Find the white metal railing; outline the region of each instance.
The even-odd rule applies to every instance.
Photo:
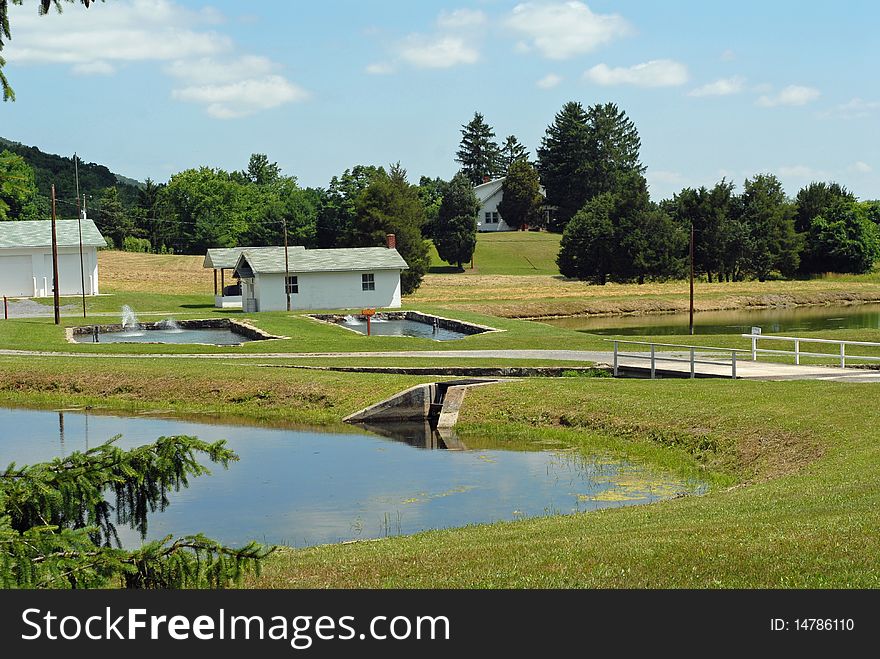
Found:
[[[729,348],[720,348],[708,346],[698,346],[637,341],[605,339],[613,342],[613,376],[618,377],[620,365],[620,358],[637,359],[650,361],[650,379],[656,379],[657,362],[668,362],[687,363],[690,367],[690,378],[696,378],[696,366],[700,364],[719,366],[728,365],[722,361],[697,358],[697,351],[729,353],[730,359],[731,379],[737,379],[737,353],[748,353],[748,350]],[[688,351],[688,357],[679,357],[656,351],[657,347],[683,349]],[[648,351],[632,352],[625,353],[620,351],[619,344],[648,346]]]
[[[763,335],[757,334],[741,334],[742,337],[751,339],[751,361],[757,361],[757,353],[794,355],[795,364],[799,365],[801,356],[839,359],[840,368],[845,368],[847,358],[852,359],[874,361],[880,361],[880,357],[851,354],[847,355],[846,346],[880,347],[880,343],[874,342],[836,340],[828,339]],[[805,352],[801,350],[801,343],[834,344],[839,346],[839,353]],[[757,347],[760,340],[793,342],[795,350],[781,350]]]

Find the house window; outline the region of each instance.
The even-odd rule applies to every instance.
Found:
[[[493,212],[492,215],[492,223],[498,223],[499,221],[499,213],[497,212]]]
[[[294,275],[292,276],[286,276],[285,281],[285,290],[287,294],[298,294],[299,291],[298,286],[298,277]]]
[[[368,273],[366,274],[362,274],[362,291],[375,291],[375,279],[373,273]]]
[[[492,213],[490,212],[485,212],[485,221],[487,224],[492,222]]]

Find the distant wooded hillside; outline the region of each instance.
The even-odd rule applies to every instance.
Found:
[[[0,150],[6,149],[21,156],[34,171],[39,194],[49,198],[52,183],[56,188],[56,196],[60,199],[74,200],[76,195],[75,169],[72,155],[62,156],[43,152],[38,148],[25,145],[0,137]],[[78,166],[80,193],[97,200],[104,189],[114,186],[118,189],[120,201],[128,207],[136,204],[138,191],[143,185],[138,181],[116,174],[103,165],[84,162],[80,159]],[[65,207],[61,212],[65,215],[70,215],[69,210]]]

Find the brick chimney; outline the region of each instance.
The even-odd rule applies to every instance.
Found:
[[[396,249],[396,238],[395,234],[386,234],[386,245],[388,249]]]
[[[483,178],[483,184],[485,184],[491,181],[491,177],[487,175],[484,175]]]

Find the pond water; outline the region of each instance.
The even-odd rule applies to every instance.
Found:
[[[225,438],[241,458],[226,470],[212,465],[212,475],[190,479],[190,488],[170,494],[171,506],[149,518],[146,539],[200,532],[226,543],[238,545],[250,540],[304,546],[541,515],[646,503],[685,492],[700,492],[701,486],[655,475],[639,466],[599,457],[589,458],[575,451],[429,450],[367,433],[334,433],[247,426],[217,425],[164,418],[107,416],[77,412],[0,408],[0,466],[30,464],[98,445],[116,434],[122,435],[119,445],[124,448],[153,442],[158,436],[194,435],[207,442]],[[120,538],[127,548],[142,543],[140,533],[119,527]]]
[[[750,333],[753,326],[761,327],[764,333],[790,333],[839,329],[880,329],[880,304],[866,304],[862,305],[778,308],[748,311],[744,310],[694,313],[694,334],[733,334]],[[545,323],[577,331],[603,335],[641,336],[688,335],[689,315],[677,313],[636,316],[590,317],[576,317],[541,320]]]
[[[166,328],[154,329],[145,329],[128,329],[116,332],[103,332],[99,334],[98,339],[99,343],[154,343],[187,344],[235,345],[251,341],[248,337],[234,332],[227,328],[201,329]],[[76,334],[73,338],[78,343],[94,343],[93,334]]]
[[[468,335],[463,333],[443,328],[434,329],[432,325],[408,319],[400,320],[375,319],[371,320],[370,335],[391,336],[405,336],[426,338],[443,341],[460,339]],[[353,319],[339,324],[345,327],[366,334],[367,330],[367,322]]]

